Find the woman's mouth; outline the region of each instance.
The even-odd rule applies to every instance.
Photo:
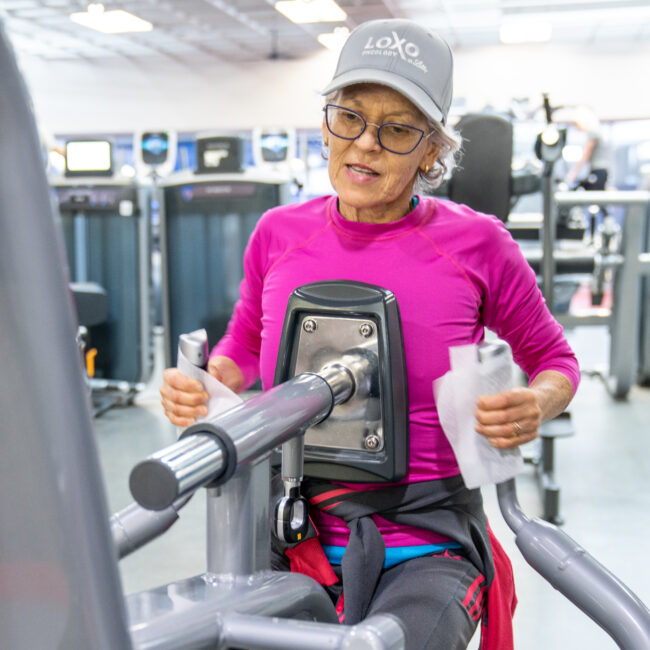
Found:
[[[375,177],[380,175],[369,167],[364,165],[354,164],[349,164],[345,166],[349,171],[356,175],[359,175],[365,177]]]

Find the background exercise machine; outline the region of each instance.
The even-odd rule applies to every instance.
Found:
[[[135,393],[136,384],[148,377],[151,365],[150,285],[151,281],[149,211],[148,189],[138,185],[133,179],[114,174],[110,141],[69,141],[66,146],[68,170],[64,178],[51,178],[50,182],[62,228],[70,280],[74,283],[91,283],[105,293],[107,305],[105,321],[88,325],[88,347],[98,350],[94,360],[94,376],[89,378],[96,414],[117,403],[128,403]]]
[[[176,360],[176,342],[181,333],[205,327],[211,341],[215,341],[223,335],[238,296],[239,284],[243,276],[242,259],[248,239],[261,215],[267,210],[289,200],[290,178],[285,172],[262,169],[244,169],[243,143],[239,137],[207,136],[197,140],[197,166],[194,172],[177,172],[160,182],[163,198],[161,209],[161,229],[162,305],[165,342],[166,366],[174,365]]]
[[[555,167],[561,155],[564,139],[563,131],[553,123],[550,102],[544,97],[546,127],[539,135],[534,149],[542,168],[513,171],[513,122],[504,117],[490,114],[473,114],[462,116],[457,127],[464,139],[463,164],[436,193],[479,210],[498,216],[518,242],[524,255],[535,272],[546,301],[557,320],[565,327],[592,326],[607,327],[609,332],[609,368],[599,370],[614,397],[623,400],[637,379],[642,382],[650,366],[650,327],[648,323],[648,301],[642,300],[642,292],[648,297],[648,276],[650,272],[650,211],[650,195],[647,191],[603,192],[558,192],[556,188]],[[526,458],[536,466],[542,495],[544,519],[556,523],[562,523],[559,507],[560,488],[555,478],[555,439],[573,434],[569,413],[542,426],[540,452]],[[587,236],[586,218],[576,219],[570,209],[576,206],[620,206],[622,226],[609,233],[601,227],[596,238]],[[613,302],[611,310],[600,307],[581,314],[569,313],[569,304],[580,282],[586,280],[601,300],[605,273],[611,278]],[[535,221],[521,219],[514,210],[517,201],[529,194],[542,191],[542,212]]]

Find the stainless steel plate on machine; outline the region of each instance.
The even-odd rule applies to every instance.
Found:
[[[332,414],[323,422],[309,429],[305,435],[305,444],[320,447],[376,452],[383,450],[384,440],[381,422],[381,406],[378,375],[378,328],[374,320],[349,317],[331,317],[315,314],[304,314],[300,323],[294,373],[317,372],[332,364],[339,364],[348,369],[355,383],[355,390],[349,400],[334,407]]]

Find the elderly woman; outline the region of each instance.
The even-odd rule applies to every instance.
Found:
[[[404,19],[366,22],[352,32],[341,53],[334,78],[327,88],[322,129],[331,183],[337,194],[269,210],[259,221],[243,259],[245,275],[228,332],[212,352],[208,371],[237,392],[261,377],[264,390],[271,387],[287,300],[295,287],[320,280],[349,279],[386,287],[396,295],[402,319],[409,393],[410,443],[409,474],[396,485],[346,484],[335,500],[328,497],[331,486],[306,480],[305,491],[317,505],[312,515],[320,543],[317,550],[304,544],[285,550],[293,568],[313,576],[326,586],[346,624],[380,612],[396,614],[405,625],[408,648],[466,648],[480,619],[485,625],[484,648],[512,648],[511,614],[514,603],[509,562],[488,530],[479,491],[464,487],[455,456],[439,423],[431,382],[449,370],[449,347],[483,341],[485,326],[510,343],[517,364],[529,375],[529,385],[479,399],[476,409],[476,432],[498,448],[516,447],[537,437],[540,424],[564,411],[580,380],[576,360],[538,290],[535,276],[505,228],[496,218],[444,200],[414,194],[414,185],[435,186],[452,164],[460,140],[446,124],[452,93],[452,53],[440,36]],[[161,391],[165,413],[174,424],[188,425],[207,412],[203,386],[168,368]],[[372,516],[355,517],[359,503],[373,512]]]

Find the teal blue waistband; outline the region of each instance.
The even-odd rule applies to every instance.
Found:
[[[389,568],[409,559],[443,551],[447,549],[460,549],[461,545],[452,541],[451,543],[434,544],[400,547],[387,547],[385,550],[385,558],[383,568]],[[331,564],[340,565],[346,547],[330,545],[323,545],[322,547],[328,560]]]

